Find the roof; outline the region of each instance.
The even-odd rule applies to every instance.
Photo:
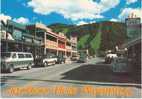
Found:
[[[31,54],[33,53],[27,52],[20,52],[16,51],[18,52],[14,51],[16,52],[12,51],[11,52],[7,51],[9,52],[0,52],[3,53],[17,53],[22,54],[20,53],[24,54],[22,53],[27,54]]]
[[[7,25],[11,25],[17,28],[24,30],[26,30],[26,26],[15,22],[10,20],[8,20],[7,23]]]
[[[129,48],[130,47],[135,45],[136,44],[141,43],[141,37],[139,37],[135,39],[130,41],[123,45],[123,47]]]

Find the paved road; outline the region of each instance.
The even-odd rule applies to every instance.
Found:
[[[110,65],[109,64],[105,64],[103,63],[103,59],[99,58],[93,58],[95,59],[91,59],[86,63],[74,63],[76,62],[69,64],[57,64],[53,66],[45,67],[32,68],[31,70],[24,70],[17,71],[13,73],[2,73],[1,76],[1,88],[2,96],[5,97],[103,97],[140,97],[141,93],[140,90],[142,89],[138,86],[140,85],[137,81],[133,79],[128,75],[113,74],[111,71]]]

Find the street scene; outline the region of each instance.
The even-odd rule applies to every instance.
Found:
[[[87,63],[80,63],[64,64],[56,65],[44,68],[43,67],[35,68],[31,69],[33,70],[28,70],[28,71],[24,69],[20,71],[17,70],[17,71],[11,74],[3,73],[1,76],[1,80],[2,96],[5,97],[54,97],[83,97],[103,97],[112,97],[110,98],[117,97],[140,97],[141,93],[140,94],[141,90],[140,83],[133,78],[128,75],[117,75],[113,73],[109,65],[104,64],[104,59],[100,58],[92,58],[94,59],[90,59]],[[56,93],[51,92],[42,94],[42,93],[37,94],[36,92],[34,93],[29,93],[25,94],[21,92],[22,93],[19,93],[15,91],[15,94],[8,94],[8,90],[12,87],[18,87],[20,88],[25,87],[29,87],[27,86],[37,87],[41,87],[45,88],[46,87],[51,89],[52,88],[56,87],[77,88],[79,92],[74,93],[73,91],[72,94],[66,94],[61,92],[63,91],[60,91]],[[89,85],[95,88],[104,87],[102,88],[116,87],[125,88],[129,88],[131,92],[130,96],[126,94],[111,94],[107,93],[97,94],[95,95],[90,92],[86,93],[81,92],[81,88],[87,86]]]
[[[2,6],[2,12],[0,15],[0,35],[1,41],[0,46],[1,50],[0,53],[1,63],[0,67],[1,71],[0,76],[1,80],[0,84],[1,88],[1,98],[67,98],[141,98],[142,94],[141,73],[142,70],[141,65],[141,40],[142,18],[140,5],[141,1],[137,0],[133,1],[127,0],[123,2],[119,0],[110,0],[111,6],[108,0],[83,0],[85,1],[76,0],[76,4],[71,0],[61,0],[61,2],[46,0],[44,2],[40,0],[32,0],[26,1],[16,0],[14,1],[2,0],[1,4]],[[17,10],[17,14],[13,12]]]

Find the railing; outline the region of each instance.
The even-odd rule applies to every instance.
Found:
[[[51,48],[57,48],[58,46],[57,42],[49,40],[46,40],[46,45],[45,43],[46,47]]]
[[[70,46],[66,46],[67,51],[68,50],[71,50],[73,48]]]
[[[65,44],[58,44],[58,47],[64,49],[65,49]]]
[[[77,51],[77,48],[72,48],[73,51]]]

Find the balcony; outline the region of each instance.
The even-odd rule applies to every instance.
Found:
[[[72,47],[71,46],[66,46],[66,50],[70,50],[68,51],[72,50]]]
[[[60,44],[59,42],[58,47],[58,48],[65,49],[65,44]]]
[[[77,48],[72,47],[73,52],[74,51],[77,51]]]
[[[46,46],[46,48],[57,49],[58,45],[57,42],[49,40],[46,40],[45,48]]]

